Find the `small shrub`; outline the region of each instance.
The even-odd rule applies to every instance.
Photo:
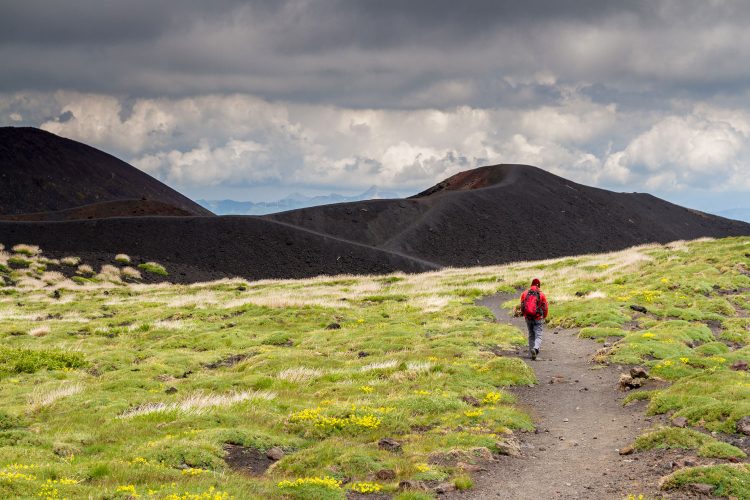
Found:
[[[473,481],[470,476],[466,475],[459,475],[454,480],[454,484],[457,490],[467,490],[472,489],[474,485]]]
[[[97,277],[98,278],[105,281],[110,281],[117,282],[121,281],[120,269],[114,266],[105,263],[102,267]]]
[[[93,275],[94,271],[93,267],[87,264],[82,264],[77,267],[77,273],[83,275]]]
[[[139,265],[137,267],[146,272],[163,276],[167,276],[168,274],[167,270],[162,265],[155,262],[147,262]]]
[[[122,254],[117,254],[114,259],[116,263],[117,262],[123,264],[130,264],[131,262],[131,258],[126,254],[124,254],[120,253]]]
[[[81,353],[55,350],[37,350],[0,346],[0,376],[10,373],[33,373],[41,369],[48,369],[79,368],[87,365]]]
[[[142,279],[142,274],[136,269],[132,267],[129,266],[122,268],[121,273],[123,277],[134,280],[138,280]]]
[[[14,246],[13,245],[12,249],[15,253],[30,256],[34,256],[40,254],[40,250],[39,246],[22,244],[18,244]]]
[[[18,417],[10,414],[3,410],[0,410],[0,431],[4,431],[10,429],[18,428],[23,426],[21,419]]]
[[[262,341],[262,344],[267,345],[274,345],[276,346],[287,345],[292,342],[288,334],[284,332],[275,332],[270,335]]]
[[[8,259],[8,264],[14,267],[19,268],[26,268],[31,267],[32,261],[20,256],[13,256]]]
[[[67,256],[60,259],[60,264],[65,266],[74,267],[79,265],[81,260],[79,257],[75,256]]]

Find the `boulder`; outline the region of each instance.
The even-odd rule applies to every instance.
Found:
[[[437,494],[445,494],[456,490],[454,483],[450,482],[443,482],[438,485],[434,488],[434,492]]]
[[[682,416],[678,416],[671,420],[672,425],[676,427],[683,428],[687,427],[688,423],[688,419]]]
[[[710,496],[714,488],[714,486],[710,484],[700,483],[692,483],[688,485],[688,489],[693,492],[703,495]]]
[[[738,420],[736,424],[736,428],[737,432],[747,435],[750,435],[750,416],[745,416]]]
[[[624,447],[619,450],[619,454],[623,456],[630,455],[635,451],[634,447],[631,445],[629,445]]]
[[[642,386],[646,379],[640,378],[634,378],[628,374],[620,374],[619,384],[623,389],[628,390],[638,388]]]
[[[515,457],[520,456],[521,450],[520,443],[514,438],[508,438],[501,441],[496,442],[495,445],[498,451],[498,453],[502,455],[515,456]]]
[[[460,399],[466,403],[472,406],[477,407],[481,405],[481,403],[478,399],[474,397],[469,395],[465,395]]]
[[[642,306],[633,304],[634,305],[630,305],[630,309],[631,309],[638,312],[644,313],[644,314],[648,312],[647,308],[646,308]]]
[[[630,370],[630,376],[635,379],[636,378],[642,378],[646,379],[649,378],[649,373],[646,368],[639,366],[635,366],[637,367],[632,367]]]
[[[402,445],[401,443],[391,438],[382,438],[378,443],[379,448],[392,452],[397,452],[401,451]]]
[[[341,329],[341,325],[339,323],[333,322],[326,326],[326,329],[330,330],[334,330]]]
[[[747,371],[748,369],[748,362],[744,360],[737,360],[729,367],[733,370],[738,371]]]
[[[394,470],[390,469],[382,469],[377,471],[375,475],[378,480],[385,481],[390,481],[395,479],[396,478],[396,474]]]
[[[399,483],[398,488],[400,490],[410,490],[427,491],[428,489],[424,481],[408,480],[404,480]]]
[[[270,459],[270,460],[277,461],[284,457],[285,456],[285,452],[279,447],[273,447],[266,451],[266,457]]]

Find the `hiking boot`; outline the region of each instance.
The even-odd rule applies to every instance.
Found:
[[[533,359],[537,359],[536,358],[539,354],[540,350],[536,348],[532,350],[534,351]]]
[[[536,355],[537,357],[538,350],[534,348],[530,348],[529,350],[531,359],[534,360],[536,360]]]

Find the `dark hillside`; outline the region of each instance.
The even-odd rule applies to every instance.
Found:
[[[34,128],[0,127],[0,214],[13,215],[64,210],[97,203],[127,200],[149,200],[176,207],[191,215],[213,215],[208,210],[136,168],[108,154],[87,145]]]
[[[18,243],[34,244],[53,253],[100,255],[107,263],[120,251],[143,260],[154,260],[185,274],[170,275],[170,280],[188,282],[224,276],[239,276],[251,279],[274,278],[300,278],[328,274],[382,274],[396,271],[417,272],[433,270],[438,267],[428,262],[324,235],[252,216],[224,216],[220,217],[152,217],[114,218],[86,221],[48,222],[0,222],[0,242],[8,247]]]
[[[647,194],[613,192],[577,184],[534,167],[522,165],[494,165],[460,173],[407,200],[379,200],[309,208],[272,215],[268,217],[317,231],[399,252],[444,265],[462,266],[508,262],[614,250],[651,242],[664,242],[708,236],[719,237],[750,234],[750,224],[730,220],[681,207]]]

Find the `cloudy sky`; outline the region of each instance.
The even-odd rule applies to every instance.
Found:
[[[621,191],[646,191],[706,211],[750,205],[750,7],[743,0],[575,0],[514,1],[394,0],[126,0],[2,0],[0,7],[0,125],[31,125],[93,145],[125,160],[193,197],[269,200],[291,193],[358,192],[373,184],[408,195],[460,170],[493,163],[529,163],[583,183]]]

